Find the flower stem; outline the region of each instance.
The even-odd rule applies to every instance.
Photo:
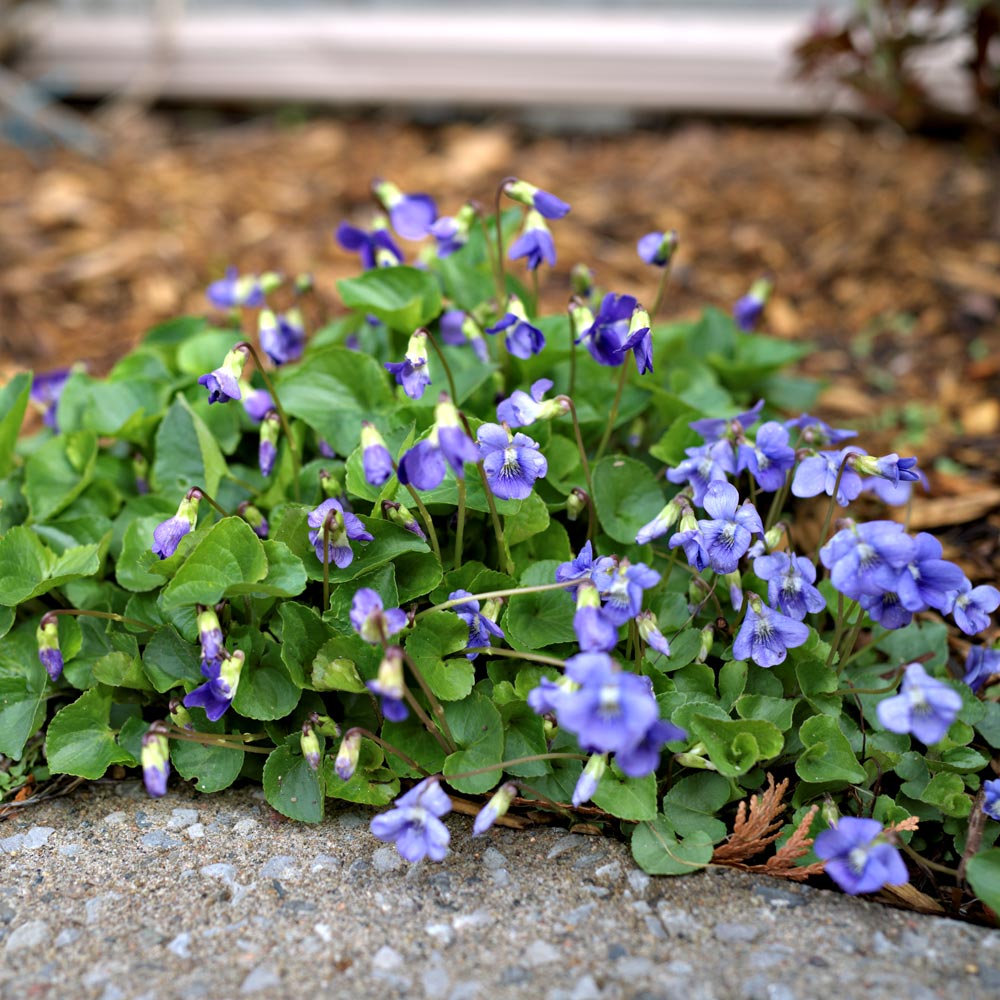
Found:
[[[404,684],[403,689],[404,697],[407,703],[441,747],[446,755],[454,752],[454,748],[450,746],[441,732],[434,724],[423,708],[416,700],[409,688]]]
[[[452,400],[457,406],[457,395],[456,388],[450,364],[445,356],[441,347],[433,336],[427,331],[425,331],[427,340],[434,349],[438,357],[442,364],[447,379]]]
[[[587,754],[557,752],[531,755],[512,759],[493,765],[455,774],[446,774],[444,779],[450,782],[496,771],[502,771],[509,767],[532,762],[559,759],[565,759],[588,760]]]
[[[171,726],[167,734],[168,738],[178,740],[192,742],[208,746],[213,746],[261,754],[271,754],[272,749],[245,745],[249,742],[266,738],[266,734],[247,734],[243,736],[227,736],[194,732],[175,726]]]
[[[188,496],[194,498],[195,494],[199,499],[203,499],[207,502],[219,513],[224,517],[230,517],[230,513],[225,509],[201,487],[194,487],[188,491]]]
[[[440,549],[432,518],[414,487],[410,484],[404,485],[417,507],[426,528],[430,544],[436,558],[441,561]],[[393,460],[393,469],[398,479],[399,468],[397,462]]]
[[[573,423],[574,431],[589,495],[593,497],[594,491],[590,468],[575,405],[575,404],[570,396],[563,397],[568,404]]]
[[[578,585],[590,579],[588,575],[570,580],[518,588],[511,588],[473,594],[439,603],[418,613],[414,619],[418,619],[434,611],[445,610],[475,600],[487,600],[493,598],[507,597],[570,588]]]
[[[570,365],[569,386],[568,393],[571,398],[574,395],[577,369],[577,347],[576,340],[577,334],[575,317],[571,302],[570,308],[568,309],[569,321],[570,343]]]
[[[329,543],[331,523],[337,514],[337,510],[331,510],[327,515],[323,523],[323,614],[329,609]]]
[[[507,300],[505,276],[504,253],[501,214],[501,196],[507,183],[517,179],[513,177],[506,177],[498,184],[495,194],[494,204],[495,212],[495,226],[497,257],[498,264],[497,275],[498,308],[503,309]]]
[[[833,516],[834,507],[837,502],[837,497],[844,470],[851,455],[846,455],[840,464],[821,532],[818,540],[817,547],[812,560],[814,565],[818,565],[821,549],[825,541]]]
[[[301,460],[296,441],[292,433],[289,421],[273,383],[261,360],[260,356],[252,344],[248,341],[243,341],[249,351],[271,397],[275,409],[281,422],[283,431],[292,457],[293,471],[293,486],[296,500],[301,502],[301,487],[300,482]]]
[[[621,371],[616,392],[608,420],[595,457],[595,462],[599,461],[603,454],[608,443],[617,418],[622,396],[627,379],[628,369],[624,359],[621,366]]]
[[[537,317],[539,305],[539,280],[538,267],[532,270],[532,294],[531,313],[532,317]]]
[[[558,667],[565,667],[565,661],[542,654],[533,653],[501,648],[489,647],[471,647],[463,652],[518,659]],[[468,601],[468,598],[463,598],[463,601]]]
[[[652,307],[649,311],[650,321],[654,320],[664,299],[665,295],[672,273],[672,260],[663,268]]]
[[[497,510],[492,490],[489,484],[482,458],[476,463],[479,472],[493,525],[499,551],[506,573],[512,576],[514,572],[513,561],[506,543],[503,530]]]
[[[466,488],[464,480],[460,478],[457,482],[458,488],[458,504],[454,559],[454,567],[456,571],[461,568],[462,563],[466,507]]]
[[[150,631],[155,631],[158,626],[114,613],[83,609],[55,609],[46,612],[42,617],[42,624],[47,619],[62,615],[69,616],[82,616],[100,618],[135,626]]]
[[[899,839],[898,846],[919,865],[926,868],[939,873],[948,875],[958,880],[959,874],[957,870],[928,860],[921,855],[903,840]]]
[[[356,732],[375,743],[383,749],[393,754],[405,763],[410,767],[428,776],[432,773],[410,757],[390,743],[386,741],[369,730],[362,727],[352,727],[351,731]]]
[[[422,673],[409,654],[404,651],[403,655],[406,662],[428,701],[442,731],[450,746],[449,752],[454,752],[457,748],[457,744],[449,727],[442,704],[427,683]]]
[[[792,475],[792,469],[786,473],[785,479],[778,491],[773,497],[765,526],[765,533],[771,529],[780,515],[781,510],[787,497],[790,486]]]

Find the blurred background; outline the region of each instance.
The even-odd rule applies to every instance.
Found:
[[[231,263],[243,271],[312,271],[330,316],[336,313],[335,281],[359,266],[332,238],[341,218],[364,224],[372,213],[368,182],[377,175],[435,196],[441,213],[452,213],[470,196],[489,204],[498,179],[513,173],[556,193],[574,206],[557,233],[559,264],[542,284],[547,309],[564,308],[572,264],[584,260],[606,288],[648,296],[656,280],[635,254],[635,240],[650,229],[677,228],[682,239],[670,312],[686,317],[708,302],[727,308],[762,274],[777,284],[766,318],[769,332],[817,345],[803,367],[828,379],[822,412],[919,454],[943,503],[915,528],[963,523],[959,542],[984,564],[994,555],[1000,488],[1000,126],[1000,0],[699,0],[556,0],[503,4],[474,0],[326,0],[0,0],[0,379],[27,366],[41,371],[79,361],[100,373],[158,320],[208,309],[203,289]]]

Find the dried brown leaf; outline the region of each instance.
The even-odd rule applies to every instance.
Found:
[[[781,824],[780,817],[786,807],[782,800],[788,787],[788,778],[775,785],[773,775],[768,774],[768,787],[762,794],[753,796],[739,805],[732,832],[725,842],[715,849],[712,862],[723,864],[746,861],[760,853],[780,836]]]
[[[945,908],[935,900],[920,891],[911,884],[907,883],[897,886],[887,885],[883,887],[879,894],[878,898],[885,902],[924,913],[933,914],[945,914]]]

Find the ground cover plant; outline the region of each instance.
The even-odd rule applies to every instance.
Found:
[[[163,795],[173,772],[209,793],[242,778],[261,781],[270,805],[298,821],[320,822],[328,798],[381,806],[371,830],[411,861],[445,858],[451,834],[439,817],[454,809],[476,814],[472,834],[553,814],[628,835],[638,863],[654,874],[684,874],[715,862],[802,880],[825,870],[847,893],[885,892],[910,907],[982,915],[1000,904],[1000,784],[992,761],[1000,744],[999,654],[982,641],[1000,592],[968,581],[929,533],[908,533],[903,519],[849,517],[859,496],[902,510],[921,474],[913,457],[867,455],[850,432],[807,415],[817,386],[784,370],[810,348],[758,333],[770,285],[758,281],[727,315],[710,309],[694,322],[661,322],[678,234],[654,230],[636,241],[649,307],[627,292],[602,291],[587,266],[573,270],[574,295],[565,313],[539,316],[539,281],[555,259],[558,225],[571,206],[522,180],[506,178],[489,210],[471,202],[442,217],[432,199],[379,181],[373,189],[380,211],[367,227],[341,224],[335,238],[359,256],[362,273],[337,285],[346,316],[321,316],[309,276],[227,274],[208,289],[212,318],[186,317],[158,326],[102,380],[73,371],[11,380],[0,404],[0,751],[21,775],[43,757],[48,772],[97,779],[113,765],[141,766],[150,794]],[[795,506],[818,496],[826,506],[820,537],[805,546]],[[949,662],[946,615],[971,643],[965,665]],[[17,440],[31,398],[44,409],[45,431]]]

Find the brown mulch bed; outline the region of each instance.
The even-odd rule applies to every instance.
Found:
[[[802,367],[831,381],[820,406],[825,416],[866,430],[864,444],[918,454],[932,478],[932,494],[916,506],[912,526],[941,531],[949,551],[975,579],[998,578],[1000,516],[1000,171],[996,159],[975,159],[959,145],[837,123],[815,126],[680,125],[669,130],[582,137],[532,136],[504,123],[420,128],[387,121],[318,121],[291,129],[264,122],[196,130],[153,119],[133,128],[102,163],[59,151],[36,163],[10,146],[0,149],[0,377],[27,366],[41,370],[83,359],[93,371],[104,370],[152,324],[181,312],[205,310],[204,286],[232,262],[244,270],[312,271],[333,312],[335,279],[357,272],[356,258],[338,249],[331,235],[341,217],[367,220],[369,179],[376,174],[436,195],[441,211],[452,212],[470,195],[489,205],[497,179],[516,173],[572,202],[572,215],[556,225],[560,262],[542,290],[550,308],[561,308],[568,295],[568,268],[580,259],[593,265],[603,286],[648,297],[656,277],[635,255],[635,239],[652,228],[678,228],[682,244],[669,311],[688,316],[706,302],[727,308],[761,272],[773,275],[778,287],[767,316],[770,332],[818,345]]]

